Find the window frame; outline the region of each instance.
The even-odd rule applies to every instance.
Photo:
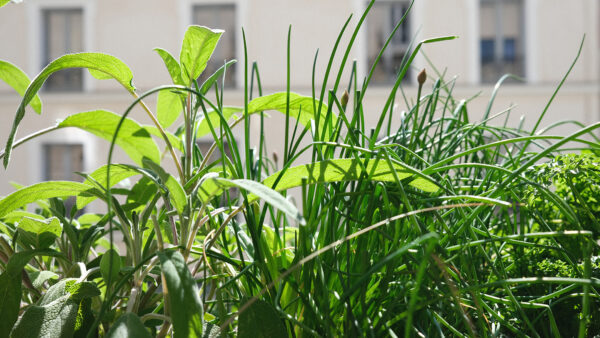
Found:
[[[27,42],[28,46],[28,70],[30,74],[38,74],[44,68],[45,56],[45,44],[43,42],[44,36],[43,32],[44,18],[44,11],[56,9],[60,10],[71,9],[82,9],[82,37],[83,35],[82,48],[84,51],[93,50],[93,38],[94,16],[96,4],[96,0],[29,0],[23,3],[26,5],[28,24]],[[83,82],[81,91],[46,91],[46,95],[56,95],[72,93],[80,94],[83,92],[88,92],[94,89],[93,81],[89,72],[83,70]]]

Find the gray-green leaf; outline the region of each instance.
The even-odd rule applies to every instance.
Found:
[[[224,31],[216,29],[215,30],[201,26],[190,26],[185,33],[180,53],[181,73],[186,86],[190,84],[194,80],[199,77],[206,67],[209,60],[221,36]]]
[[[97,71],[95,75],[99,72],[105,73],[104,78],[113,78],[126,88],[129,92],[133,93],[135,89],[132,82],[133,76],[131,70],[122,61],[115,57],[110,55],[98,53],[80,53],[65,55],[53,61],[44,68],[31,83],[23,96],[23,100],[17,110],[13,124],[5,149],[5,154],[3,162],[5,169],[9,162],[13,144],[17,129],[25,114],[25,108],[35,97],[48,77],[52,74],[60,70],[68,68],[85,68]]]
[[[17,322],[11,333],[10,337],[16,337],[20,338],[24,337],[65,338],[73,336],[79,304],[68,297],[70,296],[64,296],[43,306],[33,305],[28,307],[22,316]]]
[[[100,263],[100,271],[102,276],[107,284],[109,279],[113,282],[115,282],[118,276],[119,272],[121,268],[121,260],[119,254],[114,249],[110,249],[105,252],[102,256]]]
[[[22,96],[25,94],[26,90],[30,83],[30,80],[26,74],[21,69],[14,65],[8,62],[0,60],[0,79],[7,83],[10,86],[18,93]],[[41,114],[42,105],[41,101],[38,95],[35,95],[31,101],[30,104],[34,111]]]
[[[122,315],[118,319],[111,327],[106,337],[109,338],[150,338],[151,336],[138,316],[133,313],[129,312]]]
[[[171,315],[171,320],[173,325],[174,337],[202,337],[203,321],[203,308],[202,304],[195,281],[185,263],[183,256],[177,251],[162,251],[158,253],[160,261],[170,299]]]
[[[217,177],[206,179],[203,185],[210,181],[214,182],[219,189],[215,192],[219,192],[226,188],[236,187],[247,191],[251,193],[251,196],[256,196],[275,207],[289,216],[293,218],[301,224],[304,224],[305,222],[302,216],[295,206],[278,192],[259,182],[243,179],[237,179],[233,180]],[[201,195],[203,193],[201,189]]]

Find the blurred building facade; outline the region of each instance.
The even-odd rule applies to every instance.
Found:
[[[286,81],[286,50],[288,30],[291,23],[291,86],[293,91],[310,96],[314,55],[319,50],[316,63],[317,83],[320,83],[337,35],[350,14],[355,13],[340,45],[346,45],[368,0],[170,0],[25,0],[20,4],[12,3],[0,9],[0,58],[18,65],[32,78],[50,61],[66,53],[85,51],[105,52],[121,58],[133,71],[135,85],[141,92],[170,81],[161,59],[152,50],[158,46],[178,56],[180,43],[187,26],[193,24],[225,29],[225,33],[207,71],[214,70],[230,58],[240,60],[227,74],[225,100],[227,105],[239,105],[243,103],[244,73],[244,50],[242,26],[246,35],[248,63],[258,62],[264,94],[284,90]],[[523,115],[527,124],[535,121],[574,59],[585,33],[585,42],[579,59],[565,85],[548,112],[544,125],[563,119],[573,119],[588,124],[600,118],[600,3],[596,0],[416,0],[404,24],[398,31],[374,72],[373,83],[365,100],[365,109],[379,113],[384,104],[401,60],[410,50],[412,41],[447,35],[460,36],[455,40],[427,45],[414,61],[414,67],[404,81],[407,97],[415,97],[416,71],[426,67],[430,76],[429,85],[436,76],[431,62],[447,81],[455,81],[454,97],[470,99],[469,110],[474,117],[486,107],[495,82],[506,72],[520,76],[522,80],[508,80],[499,93],[493,111],[499,112],[514,104],[512,118],[516,121]],[[9,181],[28,184],[47,179],[72,179],[74,171],[92,171],[106,162],[108,142],[78,130],[62,130],[41,137],[15,150],[8,170],[0,169],[0,196],[13,190]],[[75,69],[60,72],[50,78],[40,94],[43,104],[41,117],[29,109],[17,135],[17,139],[50,125],[69,114],[95,109],[106,109],[121,114],[133,100],[115,81],[96,81],[85,70]],[[410,2],[402,0],[377,0],[350,53],[350,60],[357,60],[359,79],[365,76],[388,35],[406,11]],[[20,98],[10,87],[0,82],[0,145],[4,148]],[[280,139],[283,128],[267,128],[271,139]],[[273,114],[270,122],[275,126],[283,122],[283,117]],[[134,112],[132,117],[148,124],[143,114]],[[338,68],[341,57],[338,53],[333,69]],[[568,127],[555,131],[568,134]]]

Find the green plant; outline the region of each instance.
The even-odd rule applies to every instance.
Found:
[[[288,90],[262,96],[259,67],[244,60],[244,107],[227,107],[222,82],[230,61],[201,83],[197,82],[223,32],[197,26],[188,28],[178,60],[165,50],[157,49],[174,83],[138,95],[130,69],[116,57],[94,53],[68,54],[50,63],[31,83],[17,67],[0,62],[0,77],[23,95],[5,151],[1,153],[6,167],[13,149],[34,137],[63,128],[80,128],[112,143],[106,166],[84,175],[84,182],[43,182],[19,189],[0,200],[0,315],[0,335],[34,335],[41,332],[55,336],[138,335],[202,336],[206,335],[275,336],[490,335],[562,335],[574,328],[558,324],[556,318],[567,312],[582,336],[597,334],[598,277],[596,216],[597,210],[595,157],[568,155],[536,168],[535,163],[554,159],[568,142],[598,151],[597,142],[588,141],[600,124],[591,125],[563,138],[538,131],[545,109],[532,130],[492,124],[511,109],[493,115],[494,93],[482,121],[472,120],[467,101],[454,98],[452,85],[440,73],[429,89],[425,71],[418,75],[418,96],[410,100],[403,95],[402,80],[423,45],[455,38],[436,38],[418,42],[403,61],[375,127],[366,125],[363,105],[375,64],[365,79],[358,79],[356,63],[348,63],[348,55],[373,0],[352,32],[337,71],[332,66],[351,19],[346,22],[333,49],[321,84],[334,77],[334,88],[305,96],[291,92],[289,82],[291,54],[288,47]],[[15,133],[28,105],[41,112],[37,92],[51,73],[68,67],[85,67],[98,79],[116,79],[135,99],[122,115],[100,110],[74,114],[54,126],[16,141]],[[280,171],[267,155],[264,110],[285,113],[285,147]],[[107,213],[77,215],[77,211],[96,198],[106,202]],[[140,105],[155,124],[146,127],[129,117],[131,110]],[[250,145],[250,115],[258,116],[261,131],[258,145]],[[121,147],[135,164],[112,164],[113,146]],[[196,144],[197,136],[211,135],[215,144],[204,154]],[[290,188],[300,188],[300,212],[285,196]],[[158,95],[157,112],[153,113],[143,99]],[[115,185],[134,176],[138,180],[126,190]],[[399,114],[393,104],[402,97],[408,110]],[[243,128],[243,140],[236,144],[233,128]],[[352,67],[346,87],[341,84],[345,67]],[[77,196],[74,208],[65,207],[65,198]],[[123,237],[123,250],[115,246],[115,233]],[[301,154],[310,154],[309,163],[297,163]],[[25,209],[30,203],[38,203],[36,213]],[[212,161],[211,153],[218,151],[222,157]],[[573,170],[585,170],[585,175],[574,176]],[[43,314],[58,313],[58,321]],[[250,98],[255,87],[261,96]],[[173,125],[182,116],[182,125]]]

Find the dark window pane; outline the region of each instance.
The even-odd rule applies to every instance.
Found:
[[[504,48],[503,52],[504,56],[503,57],[505,62],[515,62],[517,58],[516,55],[516,44],[515,39],[511,38],[508,38],[504,40]]]
[[[494,60],[494,56],[495,52],[494,47],[494,41],[490,39],[482,39],[481,42],[481,61],[482,63],[486,63],[493,62]]]
[[[44,180],[65,181],[74,181],[81,182],[83,181],[83,177],[75,173],[83,171],[83,144],[44,144],[43,148],[44,164]],[[75,205],[75,197],[71,197],[64,201],[67,213],[69,216],[71,208]],[[77,215],[83,214],[83,210],[79,210]]]

